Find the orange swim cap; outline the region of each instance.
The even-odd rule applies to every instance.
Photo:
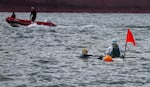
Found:
[[[103,61],[108,62],[112,62],[113,60],[111,56],[107,55],[103,58]]]

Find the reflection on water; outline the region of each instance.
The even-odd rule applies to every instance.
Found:
[[[149,45],[150,35],[149,26],[150,14],[111,14],[107,13],[103,14],[99,13],[92,14],[86,13],[39,13],[37,20],[43,20],[48,19],[57,24],[59,26],[53,27],[32,26],[28,27],[23,26],[21,27],[11,27],[5,22],[5,18],[11,13],[0,13],[0,63],[0,87],[142,87],[150,87],[150,78],[149,74],[150,72],[149,55],[150,49]],[[132,28],[131,29],[134,35],[137,43],[137,47],[133,47],[132,44],[128,44],[127,50],[127,54],[128,58],[121,62],[119,61],[107,63],[97,59],[97,57],[91,57],[87,59],[80,59],[79,57],[81,53],[82,48],[88,48],[90,54],[99,55],[103,55],[107,47],[110,45],[113,38],[118,39],[120,46],[124,48],[126,33],[128,28]],[[17,17],[27,19],[28,17],[28,13],[16,13]]]

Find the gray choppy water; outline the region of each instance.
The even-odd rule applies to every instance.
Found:
[[[22,27],[14,28],[9,26],[5,21],[5,17],[6,17],[12,13],[0,13],[0,76],[0,87],[150,87],[150,75],[149,77],[150,70],[150,40],[150,24],[149,22],[150,18],[150,14],[114,14],[108,13],[104,14],[74,13],[39,13],[37,20],[43,20],[47,19],[57,24],[57,27],[48,27],[50,28],[40,26],[28,27]],[[131,29],[134,35],[137,43],[137,47],[134,47],[130,44],[128,44],[127,51],[127,56],[135,57],[137,58],[129,58],[122,62],[117,62],[107,63],[96,59],[96,57],[91,57],[90,59],[82,60],[77,57],[81,54],[81,49],[85,47],[89,49],[89,54],[94,54],[99,55],[103,54],[106,49],[110,44],[113,38],[117,39],[120,45],[124,48],[126,33],[128,28],[132,28]],[[22,18],[28,18],[29,13],[16,13],[17,17]]]

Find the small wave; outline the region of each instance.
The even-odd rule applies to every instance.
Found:
[[[1,75],[0,76],[0,81],[7,81],[14,80],[14,79],[6,77],[7,76]]]
[[[27,27],[31,28],[36,27],[49,28],[49,26],[39,25],[35,23],[28,25]]]
[[[28,85],[25,84],[16,86],[14,87],[28,87],[26,86]]]

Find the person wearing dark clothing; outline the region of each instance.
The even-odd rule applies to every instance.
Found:
[[[112,46],[108,47],[107,52],[106,50],[106,55],[109,55],[114,58],[117,57],[123,57],[124,55],[123,56],[124,50],[121,49],[117,43],[117,41],[115,40],[112,41]]]
[[[118,45],[114,46],[112,51],[110,55],[111,56],[114,58],[115,57],[120,57],[120,51],[118,46],[116,46]]]
[[[12,18],[16,18],[15,12],[13,12],[11,16]]]
[[[107,55],[107,57],[110,56],[113,58],[118,58],[116,57],[124,58],[124,50],[123,49],[118,46],[120,45],[118,45],[116,40],[113,40],[112,43],[112,45],[108,47],[105,53],[105,56],[102,55],[97,58],[97,59],[101,59],[102,61]]]
[[[30,19],[34,22],[36,18],[37,13],[35,8],[34,7],[30,8],[32,9],[30,16]]]
[[[81,54],[80,58],[90,58],[88,57],[92,56],[94,55],[90,55],[88,54],[88,50],[89,49],[85,48],[83,49],[82,50],[82,56]]]

